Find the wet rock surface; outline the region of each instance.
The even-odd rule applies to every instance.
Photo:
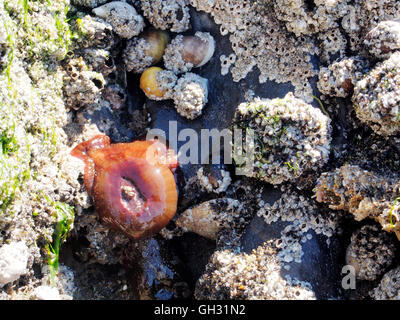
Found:
[[[91,16],[91,9],[107,2],[103,0],[75,0],[79,13],[77,49],[68,61],[72,62],[84,56],[84,68],[75,74],[76,63],[63,65],[66,74],[63,90],[67,105],[59,113],[65,115],[61,125],[63,132],[62,148],[67,149],[100,133],[108,135],[113,142],[129,142],[143,137],[148,129],[164,130],[167,140],[177,140],[172,135],[186,129],[193,129],[199,138],[202,129],[230,129],[237,106],[258,96],[267,99],[284,98],[288,92],[302,93],[298,89],[304,85],[302,98],[330,118],[333,130],[329,158],[320,171],[307,172],[294,182],[273,186],[255,179],[236,175],[232,164],[182,164],[176,172],[179,195],[178,212],[165,229],[152,238],[135,242],[104,226],[92,208],[92,203],[83,186],[83,175],[77,167],[72,169],[62,192],[44,189],[58,201],[66,199],[75,209],[74,228],[62,250],[60,261],[63,265],[57,277],[65,279],[53,296],[80,299],[294,299],[336,299],[397,298],[398,257],[389,260],[372,281],[357,279],[356,290],[343,290],[341,282],[346,252],[353,233],[372,221],[356,222],[350,213],[329,210],[329,203],[315,202],[313,189],[322,171],[328,173],[348,164],[382,175],[400,169],[400,141],[397,135],[387,139],[360,121],[351,102],[354,89],[368,70],[352,66],[351,57],[358,57],[362,35],[376,23],[365,23],[362,31],[349,31],[356,11],[342,11],[328,16],[330,20],[324,27],[307,14],[307,29],[296,30],[294,21],[285,21],[283,11],[270,21],[270,14],[279,13],[279,8],[271,8],[269,13],[262,11],[276,30],[266,30],[281,40],[288,40],[278,53],[255,68],[253,63],[246,66],[245,55],[235,57],[227,24],[217,25],[211,15],[188,6],[191,28],[181,34],[192,35],[198,31],[211,33],[216,43],[215,53],[208,63],[190,71],[208,80],[208,100],[199,116],[192,120],[184,118],[176,111],[173,100],[157,101],[147,99],[139,86],[140,75],[127,71],[122,58],[124,48],[127,44],[116,21],[107,21]],[[35,246],[34,264],[31,252],[27,263],[28,272],[13,284],[7,284],[0,294],[0,298],[8,297],[6,292],[14,285],[36,287],[36,298],[52,296],[45,283],[37,280],[46,272],[40,270],[41,255]],[[230,220],[218,215],[220,206],[210,216],[224,221],[208,233],[206,220],[199,225],[191,221],[180,224],[180,217],[202,220],[210,203],[215,203],[229,199],[242,208]],[[32,226],[40,220],[47,229],[38,242],[43,248],[51,236],[53,223],[50,214],[35,217]],[[302,74],[294,84],[270,81],[267,74],[281,57],[278,75],[270,76],[280,81],[293,78],[291,74]],[[397,217],[400,209],[390,194],[385,205],[387,215]],[[361,23],[369,11],[362,9],[362,0],[344,2],[362,12],[357,23]],[[7,223],[1,244],[20,237]],[[325,67],[326,78],[321,95],[317,87],[320,67]],[[61,180],[47,168],[40,183],[27,191],[45,185],[47,174],[55,181]],[[283,53],[302,52],[299,62],[285,60]],[[139,1],[127,1],[143,16],[147,27],[149,23]],[[194,217],[183,213],[195,207],[206,208]],[[39,167],[40,151],[33,149],[33,167]],[[176,145],[178,150],[189,141],[184,134]],[[319,3],[310,9],[325,13],[323,4]],[[330,29],[339,19],[343,19],[343,28]],[[200,7],[212,3],[191,0],[192,4]],[[202,154],[199,161],[211,158],[212,154]],[[294,40],[292,32],[306,36]],[[365,1],[376,7],[381,7],[377,1]],[[82,94],[79,89],[83,83],[87,90]],[[316,38],[322,52],[314,48]],[[40,213],[51,211],[41,205]],[[4,42],[0,25],[0,45]],[[381,40],[381,30],[377,34],[374,39]],[[217,156],[223,162],[222,149]],[[234,36],[254,34],[239,32]],[[315,97],[310,100],[310,86]],[[284,49],[293,44],[294,51]],[[30,131],[41,131],[32,125]],[[260,49],[256,45],[248,52]],[[249,45],[246,38],[240,43]],[[231,64],[235,72],[228,72]],[[34,246],[28,241],[30,252]],[[65,289],[73,283],[73,290]],[[387,229],[392,228],[385,219]],[[201,151],[199,139],[197,150]],[[293,69],[296,62],[301,65]]]
[[[338,298],[342,296],[341,283],[342,276],[341,273],[341,261],[343,262],[344,255],[343,251],[342,244],[338,238],[332,239],[328,247],[326,243],[326,236],[318,235],[313,231],[309,231],[313,238],[302,245],[303,255],[301,263],[292,262],[287,265],[290,265],[290,270],[282,269],[281,273],[282,277],[289,276],[296,279],[310,283],[314,292],[316,299],[323,299]],[[274,240],[280,238],[282,232],[289,223],[281,221],[269,224],[266,224],[262,218],[256,216],[252,221],[246,230],[242,238],[242,247],[245,252],[249,253],[268,240]]]

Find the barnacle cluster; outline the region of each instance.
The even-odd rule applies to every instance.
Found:
[[[342,17],[341,25],[349,38],[349,43],[351,51],[361,51],[366,34],[381,21],[396,19],[399,15],[400,11],[400,6],[399,2],[390,0],[384,0],[380,1],[376,0],[367,1],[363,0],[356,0],[353,2],[349,2],[346,9],[347,10],[346,14]]]
[[[215,239],[217,243],[217,248],[210,258],[202,275],[197,281],[194,294],[196,299],[293,299],[316,299],[310,283],[287,276],[282,275],[282,260],[279,252],[283,246],[283,252],[290,252],[284,244],[278,249],[276,240],[269,240],[260,245],[250,253],[243,252],[240,245],[240,238],[252,215],[246,203],[231,198],[221,198],[205,202],[187,210],[179,217],[177,221],[185,231],[192,231],[211,239]],[[296,241],[294,241],[292,248],[296,248]],[[250,191],[251,187],[245,186],[246,190]],[[253,188],[252,192],[258,193]]]
[[[240,103],[235,116],[235,124],[246,130],[250,129],[254,131],[255,139],[253,171],[247,174],[273,184],[279,184],[286,181],[293,181],[307,171],[314,171],[320,168],[327,162],[329,155],[329,147],[331,136],[330,119],[318,109],[294,97],[292,93],[288,93],[283,99],[262,100],[256,99],[249,103]]]
[[[345,165],[330,172],[326,172],[321,175],[318,180],[315,188],[316,200],[319,202],[327,203],[331,209],[348,211],[354,215],[355,220],[360,221],[368,217],[375,220],[381,224],[383,229],[387,231],[393,231],[400,240],[400,228],[398,211],[400,207],[397,198],[400,194],[400,186],[398,176],[390,176],[388,177],[364,170],[355,165]]]
[[[364,42],[365,45],[368,49],[370,54],[379,59],[387,59],[392,52],[400,49],[400,22],[398,21],[389,20],[380,22],[377,26],[370,30],[366,36]]]
[[[193,73],[188,72],[183,75],[177,82],[176,86],[174,88],[174,94],[173,98],[175,105],[176,110],[180,115],[189,119],[193,119],[201,115],[203,107],[204,107],[208,100],[208,81],[204,78]]]
[[[122,38],[130,39],[131,38],[138,35],[143,29],[145,25],[142,15],[139,15],[134,7],[124,2],[120,1],[114,1],[103,5],[92,10],[95,15],[102,18],[107,22],[110,23],[115,33]]]
[[[118,81],[119,71],[117,66],[118,62],[116,59],[118,45],[120,41],[116,33],[115,27],[102,18],[92,16],[87,14],[75,21],[74,28],[80,35],[74,44],[75,48],[74,55],[67,60],[64,67],[66,74],[64,81],[64,94],[68,107],[76,109],[92,105],[103,100],[102,93],[106,92],[104,98],[109,101],[111,105],[124,103],[125,99],[125,94],[121,92],[121,81]],[[111,10],[115,4],[114,2],[107,4],[112,7],[100,8],[104,11]]]
[[[219,193],[224,192],[226,191],[230,184],[232,180],[229,172],[224,170],[220,170],[218,173],[217,171],[218,177],[214,176],[216,175],[208,174],[205,172],[203,167],[201,167],[197,172],[197,178],[202,188],[209,192]]]
[[[111,74],[111,73],[116,72],[116,66],[114,62],[114,59],[109,51],[104,49],[94,47],[90,47],[82,50],[82,56],[84,56],[86,64],[91,67],[94,71],[100,72],[105,78]]]
[[[400,128],[400,111],[399,107],[400,97],[400,52],[395,52],[385,61],[376,65],[364,78],[358,81],[354,89],[354,94],[352,98],[357,117],[363,122],[367,124],[377,133],[385,136],[397,134]]]
[[[230,69],[234,80],[238,81],[244,78],[256,66],[260,71],[260,81],[273,80],[280,82],[290,81],[295,87],[295,95],[302,98],[307,102],[311,102],[311,88],[308,82],[309,78],[315,75],[309,56],[315,53],[320,54],[323,60],[330,63],[333,57],[341,59],[345,58],[347,53],[346,46],[350,47],[353,52],[358,52],[362,47],[365,35],[381,21],[396,19],[400,12],[400,6],[398,2],[389,0],[381,1],[349,0],[315,1],[295,0],[285,1],[281,0],[273,2],[265,0],[257,1],[246,1],[222,0],[208,1],[190,0],[190,4],[197,9],[210,13],[216,23],[220,25],[220,31],[222,35],[228,35],[236,58]],[[228,68],[222,64],[221,71],[225,75]],[[317,39],[316,43],[309,41],[308,36]]]
[[[236,253],[231,250],[217,250],[211,257],[204,273],[200,279],[196,282],[195,298],[201,300],[209,299],[214,300],[219,299],[224,300],[228,299],[283,300],[287,299],[292,300],[310,300],[316,298],[309,283],[282,276],[279,261],[277,260],[273,246],[266,243],[260,246],[250,254],[244,253]]]
[[[358,56],[355,56],[336,61],[327,67],[322,67],[319,73],[318,88],[320,92],[328,96],[345,97],[351,95],[358,80],[360,80],[365,73],[365,71],[368,66],[368,62],[364,59]]]
[[[315,75],[309,55],[315,53],[316,47],[304,38],[297,38],[290,35],[276,16],[271,1],[248,1],[220,0],[211,1],[189,0],[190,4],[198,10],[207,12],[213,17],[216,24],[220,25],[220,34],[229,36],[235,58],[231,64],[230,69],[234,82],[245,78],[256,66],[261,73],[259,79],[260,83],[272,80],[279,82],[291,82],[295,88],[295,95],[304,99],[308,102],[312,101],[311,94],[311,87],[307,79]],[[224,64],[221,69],[222,74],[227,74],[227,68]],[[291,5],[285,4],[285,8]]]
[[[141,7],[143,11],[144,16],[148,19],[153,26],[159,29],[164,30],[170,30],[173,32],[182,32],[188,30],[190,25],[190,18],[189,9],[186,3],[186,0],[141,0]]]
[[[391,270],[384,275],[379,285],[375,289],[370,292],[371,297],[376,300],[400,300],[400,266]]]
[[[278,251],[277,256],[280,263],[283,267],[287,264],[293,262],[300,263],[302,260],[303,252],[302,245],[313,238],[312,230],[314,232],[314,236],[320,234],[325,236],[328,244],[330,243],[329,238],[337,231],[339,218],[332,212],[323,212],[318,209],[317,205],[314,201],[307,199],[303,196],[293,192],[291,193],[283,194],[278,200],[271,204],[261,199],[258,200],[259,209],[256,214],[269,224],[279,221],[289,222],[281,233],[280,241],[276,246]]]
[[[150,67],[143,72],[140,79],[140,86],[143,91],[147,97],[153,100],[162,100],[169,99],[173,98],[174,94],[174,89],[176,85],[177,79],[176,75],[171,71],[162,69],[158,67]]]
[[[358,230],[352,235],[350,244],[346,253],[346,264],[353,266],[355,270],[355,274],[358,279],[373,281],[382,275],[393,262],[395,251],[395,243],[388,233],[382,231],[375,225],[365,225]]]
[[[339,26],[339,21],[347,12],[347,6],[348,0],[336,1],[338,0],[323,1],[319,0],[311,2],[303,0],[297,1],[291,1],[279,0],[274,2],[274,8],[277,18],[285,23],[287,29],[292,32],[297,36],[308,35],[340,27]]]
[[[83,59],[79,58],[71,59],[66,67],[67,74],[64,80],[67,83],[64,87],[64,95],[67,103],[70,108],[78,109],[80,107],[94,103],[98,101],[100,93],[104,87],[104,79],[102,74],[90,70]]]
[[[83,36],[77,39],[77,45],[81,48],[91,47],[95,47],[102,48],[107,50],[114,46],[117,40],[112,31],[113,31],[112,26],[108,23],[102,19],[97,17],[93,17],[90,15],[86,15],[79,20],[80,22],[77,26],[78,30]]]

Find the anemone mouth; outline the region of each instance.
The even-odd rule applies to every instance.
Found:
[[[144,207],[145,207],[147,199],[140,190],[136,183],[133,180],[126,177],[121,177],[120,186],[121,203],[128,211],[133,212],[141,212]]]

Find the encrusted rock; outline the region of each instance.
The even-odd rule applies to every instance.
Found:
[[[202,114],[202,110],[208,101],[208,80],[200,76],[193,73],[188,72],[181,77],[174,88],[173,98],[176,110],[180,115],[189,119],[194,119]]]
[[[292,93],[288,93],[283,99],[256,99],[249,103],[240,103],[235,116],[235,126],[242,129],[247,135],[249,128],[254,134],[254,148],[245,156],[248,160],[254,151],[254,162],[251,169],[245,172],[246,176],[255,177],[273,184],[279,184],[286,181],[292,181],[298,178],[307,171],[315,171],[322,167],[328,160],[331,137],[330,119],[318,109],[294,97]],[[234,159],[238,167],[243,164],[243,156],[235,153]]]
[[[127,96],[125,90],[120,86],[116,84],[112,85],[110,85],[106,86],[103,92],[103,96],[110,104],[113,109],[118,110],[122,108],[125,104]]]
[[[387,231],[393,231],[400,240],[400,215],[399,217],[400,202],[396,200],[400,193],[400,188],[398,176],[387,177],[363,170],[359,167],[354,165],[345,165],[330,172],[323,173],[318,180],[315,189],[316,201],[327,203],[331,209],[348,211],[354,215],[355,220],[359,221],[368,217],[374,219],[381,224],[383,229]]]
[[[400,267],[396,267],[398,268],[393,269],[385,274],[382,279],[378,287],[371,291],[370,294],[371,297],[376,300],[400,300]]]
[[[315,231],[314,235],[323,234],[326,238],[326,243],[330,243],[329,238],[335,233],[338,226],[338,217],[333,213],[320,212],[315,202],[295,193],[291,192],[283,195],[276,201],[271,204],[260,199],[258,204],[259,208],[257,215],[262,218],[268,225],[277,222],[288,222],[288,225],[282,229],[280,240],[277,246],[278,251],[277,256],[282,266],[291,262],[301,263],[303,254],[303,244],[312,239],[313,235],[309,231]]]
[[[259,82],[263,83],[270,79],[277,82],[291,82],[295,88],[296,97],[301,97],[308,102],[312,101],[312,90],[308,79],[317,73],[313,70],[310,56],[317,48],[303,38],[296,38],[289,34],[283,24],[277,20],[273,5],[270,1],[252,1],[218,0],[211,1],[189,0],[190,4],[197,9],[210,13],[216,24],[220,25],[220,35],[228,35],[236,59],[231,65],[230,71],[235,83],[245,78],[249,72],[256,68],[260,71]],[[223,64],[220,69],[223,74],[228,72]]]
[[[279,0],[274,3],[274,8],[278,19],[284,21],[288,30],[292,32],[297,36],[301,36],[303,34],[311,34],[329,29],[338,28],[338,20],[347,13],[347,0],[341,1],[334,0],[324,1],[319,0],[310,2],[305,0],[296,1],[294,0],[286,1],[288,0]]]
[[[367,34],[365,38],[364,43],[368,49],[371,54],[377,58],[382,59],[387,59],[392,52],[400,49],[400,22],[391,20],[392,21],[382,21]]]
[[[190,25],[190,19],[189,8],[187,7],[186,0],[141,0],[141,6],[144,15],[154,27],[163,30],[169,30],[173,32],[182,32],[188,30]]]
[[[335,62],[327,67],[321,67],[319,74],[318,88],[321,93],[331,96],[346,97],[352,94],[356,82],[361,79],[368,65],[367,61],[357,56],[351,57]]]
[[[299,281],[288,277],[284,278],[281,274],[281,268],[274,251],[275,250],[266,243],[262,246],[260,246],[250,254],[228,250],[217,250],[212,256],[203,275],[196,283],[195,297],[200,300],[207,299],[214,300],[219,299],[223,300],[236,299],[277,300],[287,299],[292,300],[298,299],[302,300],[315,299],[315,296],[309,283]]]
[[[120,1],[114,1],[103,5],[92,10],[95,15],[106,20],[107,22],[111,24],[115,33],[122,38],[130,39],[131,38],[138,35],[143,29],[145,25],[144,21],[141,15],[139,15],[134,7],[124,2]]]
[[[82,36],[77,41],[80,47],[84,48],[89,47],[95,46],[99,48],[108,49],[114,46],[117,40],[115,38],[117,37],[113,34],[113,30],[112,25],[102,19],[97,17],[93,17],[89,15],[86,15],[80,19],[80,23],[78,25],[78,29]]]
[[[358,81],[354,89],[354,94],[352,98],[357,117],[363,122],[367,124],[377,133],[385,136],[397,134],[400,130],[400,111],[399,107],[400,103],[400,52],[395,52],[385,61],[376,65],[374,69],[369,72],[364,78]]]
[[[65,83],[63,89],[68,107],[75,109],[79,109],[80,107],[94,103],[98,100],[104,87],[104,83],[105,81],[101,73],[88,70],[88,67],[81,57],[70,60],[66,67],[67,75],[64,79]]]
[[[395,250],[395,245],[389,234],[380,230],[376,225],[366,225],[352,235],[350,244],[346,253],[346,264],[353,266],[355,269],[355,274],[358,279],[371,281],[375,280],[383,274],[391,264],[394,258]]]

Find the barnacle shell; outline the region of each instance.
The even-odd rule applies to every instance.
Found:
[[[194,119],[202,114],[202,110],[208,101],[208,80],[196,74],[188,72],[183,75],[178,81],[174,89],[174,94],[173,98],[177,112],[182,116],[188,119]]]
[[[173,72],[157,67],[150,67],[143,72],[140,79],[140,87],[144,92],[149,99],[156,100],[163,100],[172,98],[173,89],[175,86],[177,78]]]
[[[159,62],[162,58],[166,47],[170,40],[168,33],[160,30],[151,29],[145,31],[138,37],[136,37],[128,41],[127,46],[124,51],[123,57],[128,71],[132,71],[137,73],[141,73],[147,68]]]
[[[124,2],[118,1],[113,1],[92,10],[95,15],[106,20],[106,21],[112,25],[114,32],[122,38],[130,39],[131,38],[138,35],[143,29],[145,25],[142,16],[137,13],[136,9],[132,6]]]
[[[131,143],[119,143],[111,145],[108,137],[104,135],[98,135],[88,141],[81,143],[72,150],[71,154],[83,160],[85,164],[84,182],[87,191],[94,201],[94,205],[102,220],[110,226],[123,232],[134,239],[147,237],[161,230],[175,214],[177,207],[177,191],[174,176],[170,170],[178,165],[176,159],[164,145],[156,141],[135,141]]]
[[[184,36],[179,35],[173,39],[171,43],[166,47],[164,58],[164,63],[166,68],[177,73],[181,73],[189,71],[193,68],[202,66],[208,62],[214,54],[215,48],[215,40],[209,33],[201,32],[196,32],[195,36],[191,35]]]
[[[352,100],[354,104],[354,109],[358,118],[364,123],[368,125],[377,133],[384,136],[397,135],[400,131],[399,107],[400,101],[400,52],[395,52],[385,61],[376,64],[374,68],[356,83]]]

